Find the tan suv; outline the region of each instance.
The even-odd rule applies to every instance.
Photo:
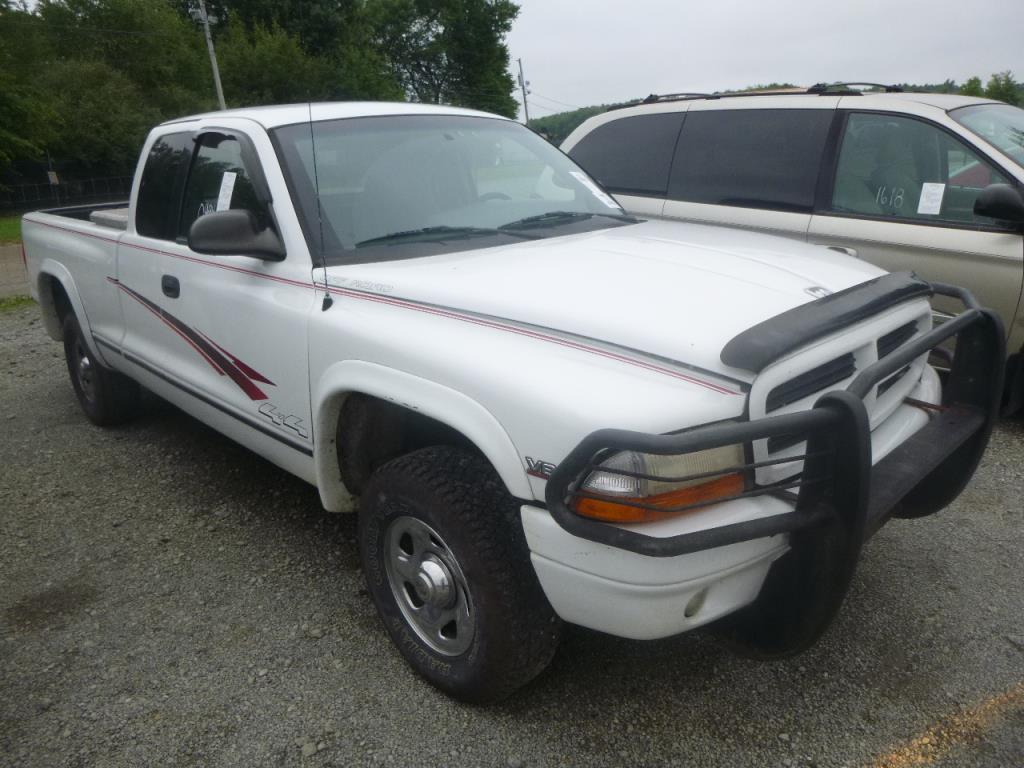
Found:
[[[1011,355],[1007,372],[1008,411],[1024,406],[1024,310],[1021,299],[1024,269],[1024,110],[995,101],[953,95],[901,92],[894,87],[875,93],[843,86],[815,86],[805,93],[650,97],[642,104],[591,117],[567,138],[561,148],[605,186],[631,213],[756,229],[830,246],[892,271],[913,270],[926,279],[965,286],[1003,318]]]

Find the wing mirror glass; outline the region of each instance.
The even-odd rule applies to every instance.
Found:
[[[974,214],[1019,224],[1024,223],[1024,200],[1016,189],[1006,184],[992,184],[981,191],[975,201],[974,208]]]
[[[281,261],[285,256],[284,246],[276,232],[271,227],[261,227],[255,215],[246,209],[233,209],[208,213],[195,220],[189,229],[188,244],[194,252],[211,255],[243,255],[270,261]]]

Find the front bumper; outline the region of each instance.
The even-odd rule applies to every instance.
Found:
[[[522,507],[521,515],[533,566],[552,608],[565,621],[621,637],[642,640],[662,638],[685,632],[732,613],[754,601],[773,563],[790,549],[785,535],[734,544],[712,550],[670,557],[654,558],[578,538],[563,530],[544,509],[528,505]],[[782,512],[793,507],[780,499],[747,499],[730,504],[730,514],[747,517]]]
[[[845,595],[864,541],[891,516],[918,517],[934,513],[952,502],[970,479],[987,444],[1000,402],[1005,341],[998,316],[978,306],[969,292],[951,286],[933,285],[934,293],[960,298],[967,309],[960,315],[903,346],[861,372],[845,390],[825,393],[810,410],[746,422],[712,425],[667,436],[603,429],[588,436],[560,463],[547,482],[546,496],[549,518],[570,536],[644,558],[677,558],[713,550],[722,554],[734,547],[787,534],[792,553],[786,557],[768,547],[746,565],[751,573],[776,562],[755,606],[735,623],[737,639],[764,654],[790,653],[811,644],[828,625]],[[750,488],[732,500],[768,497],[789,502],[777,512],[669,536],[647,536],[640,526],[620,527],[581,517],[571,510],[574,500],[586,495],[582,481],[611,453],[628,450],[661,455],[689,453],[721,446],[796,435],[806,442],[802,474],[788,482]],[[956,351],[940,406],[932,408],[929,422],[873,466],[868,418],[863,399],[879,385],[908,364],[955,336]],[[534,561],[547,591],[556,582],[549,566],[535,552]],[[676,591],[688,602],[696,592],[678,587]],[[769,462],[751,462],[743,468],[752,472]],[[704,622],[718,617],[705,612]]]

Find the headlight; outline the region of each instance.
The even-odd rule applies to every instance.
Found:
[[[624,523],[647,522],[687,513],[692,505],[702,505],[740,494],[745,490],[744,453],[742,445],[731,445],[687,454],[659,455],[627,451],[618,453],[605,460],[583,482],[574,505],[577,514],[604,521]]]

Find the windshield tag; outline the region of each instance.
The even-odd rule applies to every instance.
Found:
[[[237,175],[236,172],[224,172],[221,183],[216,205],[216,210],[221,211],[229,209]]]
[[[576,171],[570,171],[570,174],[574,177],[589,190],[601,202],[610,208],[621,211],[621,206],[612,198],[602,190],[590,179],[583,173]]]
[[[918,214],[935,215],[939,215],[941,211],[941,207],[946,185],[943,183],[923,183],[917,211]]]

